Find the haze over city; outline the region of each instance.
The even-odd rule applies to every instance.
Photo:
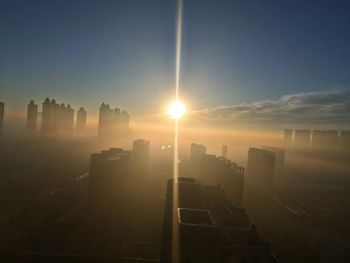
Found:
[[[350,121],[350,30],[349,3],[345,1],[233,1],[165,0],[40,1],[4,0],[0,5],[0,262],[324,262],[349,262],[350,252]]]

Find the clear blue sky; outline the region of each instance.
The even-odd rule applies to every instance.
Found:
[[[20,1],[16,0],[1,0],[0,8],[0,99],[10,105],[24,105],[32,98],[41,103],[45,97],[53,97],[60,102],[72,103],[74,107],[84,106],[90,111],[96,112],[100,103],[104,102],[125,108],[134,116],[153,113],[160,109],[161,105],[173,92],[174,76],[176,2],[163,0],[95,0]],[[286,1],[184,0],[184,19],[181,79],[182,92],[192,99],[196,108],[203,108],[274,99],[286,94],[314,91],[322,91],[337,88],[346,88],[350,86],[350,6],[349,1]]]

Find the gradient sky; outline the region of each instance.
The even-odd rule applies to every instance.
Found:
[[[94,1],[84,0],[31,1],[1,0],[0,8],[0,100],[5,101],[10,109],[20,109],[32,98],[41,103],[45,97],[53,97],[60,102],[70,103],[76,108],[84,106],[95,115],[100,104],[104,102],[127,109],[132,116],[142,116],[160,111],[164,103],[173,94],[175,63],[175,32],[176,2],[161,0],[98,0]],[[266,100],[278,100],[282,95],[341,89],[347,89],[350,85],[350,26],[350,1],[286,1],[184,0],[183,43],[181,73],[181,91],[192,103],[195,109],[234,105]]]

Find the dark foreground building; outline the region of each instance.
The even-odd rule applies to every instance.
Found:
[[[125,207],[125,203],[123,203],[124,195],[123,195],[129,170],[130,153],[119,148],[112,148],[109,150],[103,151],[100,153],[92,154],[91,159],[89,179],[88,200],[88,240],[90,251],[93,255],[100,256],[110,255],[113,250],[117,254],[123,240],[123,207]]]
[[[184,262],[188,263],[199,262],[278,262],[271,252],[269,243],[263,240],[260,236],[255,225],[251,225],[244,209],[233,206],[225,195],[224,190],[219,186],[214,186],[204,185],[192,178],[179,177],[179,178],[168,180],[163,230],[161,263],[174,262]],[[177,197],[174,201],[174,190]]]

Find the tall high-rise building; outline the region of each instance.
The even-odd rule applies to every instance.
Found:
[[[205,184],[222,185],[230,201],[237,206],[241,206],[243,197],[244,181],[244,168],[226,158],[217,156],[213,154],[206,154],[206,149],[204,145],[192,143],[191,146],[191,155],[189,161],[185,160],[181,161],[179,166],[180,174],[186,176],[199,180]]]
[[[275,165],[274,169],[279,171],[284,167],[285,159],[285,149],[280,148],[276,147],[267,146],[263,146],[260,148],[273,152],[275,155]]]
[[[122,125],[123,128],[127,128],[129,127],[130,117],[127,111],[123,110],[120,114],[120,121]]]
[[[225,195],[224,190],[219,186],[205,185],[192,178],[180,177],[168,180],[167,189],[163,228],[161,259],[161,263],[180,262],[178,263],[194,262],[209,263],[216,262],[220,263],[229,262],[243,262],[274,263],[279,262],[271,252],[269,243],[262,239],[258,231],[256,226],[251,224],[245,210],[232,205]]]
[[[99,118],[98,135],[102,137],[108,136],[112,136],[116,135],[121,132],[125,131],[129,126],[130,117],[128,113],[124,110],[125,111],[122,111],[118,108],[111,108],[108,104],[102,103],[99,110]]]
[[[113,123],[116,127],[117,129],[120,128],[121,122],[121,112],[119,108],[115,108],[113,114]]]
[[[310,146],[311,138],[311,131],[309,130],[295,130],[294,137],[294,142],[295,146],[300,147],[306,147]]]
[[[57,130],[57,113],[59,108],[59,104],[56,104],[56,102],[53,98],[50,102],[50,99],[48,98],[47,97],[42,105],[42,116],[41,131],[44,132],[52,132]]]
[[[283,138],[285,146],[289,147],[290,146],[292,145],[293,141],[293,130],[289,129],[285,129],[284,131]]]
[[[133,142],[133,147],[131,157],[133,169],[143,173],[147,172],[149,159],[150,146],[150,142],[142,139],[138,139]]]
[[[341,144],[343,144],[347,146],[350,145],[350,130],[343,130],[342,132],[341,130],[340,137]]]
[[[113,115],[113,111],[108,104],[102,103],[99,110],[99,118],[98,135],[100,136],[104,136],[112,132]]]
[[[249,148],[248,155],[246,174],[245,181],[247,186],[255,189],[256,191],[263,192],[269,195],[273,194],[274,169],[275,167],[275,154],[269,150],[254,148]]]
[[[35,101],[31,100],[29,104],[27,106],[27,126],[26,124],[27,130],[35,130],[37,126],[37,121],[38,109],[38,105],[33,102]]]
[[[82,107],[77,111],[76,128],[78,130],[84,130],[86,127],[87,118],[87,114],[86,110]]]
[[[312,146],[315,147],[329,147],[336,146],[338,143],[338,131],[334,130],[314,130],[312,133]]]
[[[193,162],[199,162],[204,154],[206,154],[206,148],[205,146],[200,144],[193,143],[191,144],[190,153],[190,161]]]
[[[64,127],[65,129],[70,131],[73,130],[74,126],[74,112],[75,112],[73,108],[72,108],[70,104],[68,104],[64,112]]]
[[[123,209],[126,205],[123,201],[123,193],[125,185],[125,181],[127,180],[129,171],[130,153],[118,148],[110,148],[112,149],[96,153],[91,155],[88,192],[88,211],[89,243],[93,254],[100,254],[107,255],[111,250],[113,245],[121,245],[123,238]]]
[[[228,148],[228,146],[227,145],[223,145],[222,148],[222,156],[223,158],[227,158]]]
[[[4,121],[5,105],[3,102],[0,102],[0,133],[2,130]]]

